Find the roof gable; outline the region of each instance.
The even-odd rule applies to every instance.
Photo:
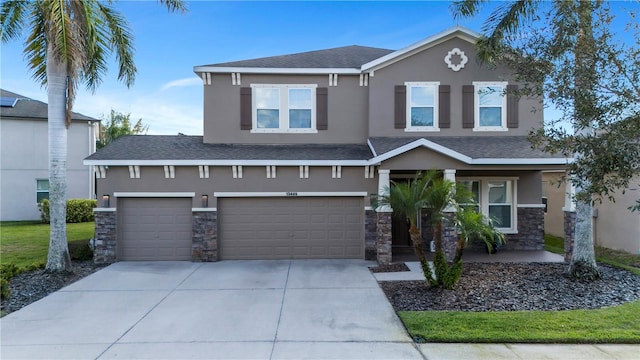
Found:
[[[371,61],[362,65],[361,70],[363,72],[371,72],[385,67],[408,57],[454,38],[459,38],[474,44],[480,38],[480,34],[466,28],[459,26],[457,26],[419,41],[404,48],[388,54],[377,59]]]

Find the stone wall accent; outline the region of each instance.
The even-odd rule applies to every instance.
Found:
[[[566,262],[570,262],[572,258],[572,254],[574,243],[575,235],[576,215],[576,211],[564,211],[564,258]]]
[[[379,263],[384,265],[390,263],[392,259],[392,212],[377,212],[377,239],[376,248],[377,252],[376,256]]]
[[[506,244],[502,246],[502,249],[511,250],[544,250],[544,208],[517,208],[518,234],[505,234]]]
[[[217,237],[218,233],[217,224],[217,211],[193,211],[192,220],[192,261],[207,262],[213,262],[218,260],[218,248]]]
[[[420,216],[421,235],[423,240],[423,247],[426,252],[430,252],[430,244],[433,239],[433,225],[431,221],[431,212],[427,209],[422,209]]]
[[[449,262],[452,261],[455,255],[456,243],[458,239],[458,235],[457,231],[455,227],[455,222],[456,212],[445,212],[443,217],[442,226],[442,243],[445,254],[445,257]]]
[[[117,259],[117,213],[114,211],[95,211],[94,250],[93,261],[97,264],[109,264],[115,262]]]
[[[377,214],[375,210],[371,209],[372,210],[365,210],[365,250],[365,260],[377,260]]]

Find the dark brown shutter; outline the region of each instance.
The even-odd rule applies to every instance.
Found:
[[[462,128],[474,128],[474,113],[475,115],[474,95],[475,87],[472,85],[464,85],[462,90],[463,94],[463,98],[462,107],[463,105],[462,114]]]
[[[241,130],[252,130],[252,92],[250,87],[240,87],[240,118],[241,116],[240,126]]]
[[[439,118],[439,128],[450,128],[450,85],[439,85],[439,102],[438,106]]]
[[[406,126],[406,85],[395,85],[395,105],[394,124],[394,128],[399,129],[404,129]]]
[[[316,126],[317,130],[328,130],[328,89],[325,87],[316,88]]]
[[[519,97],[517,93],[518,89],[518,85],[507,85],[507,128],[518,128],[519,124],[518,115],[518,107]]]

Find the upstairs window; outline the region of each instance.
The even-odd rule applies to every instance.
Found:
[[[473,82],[474,88],[475,118],[474,131],[507,131],[507,98],[505,91],[507,86],[507,82]]]
[[[252,132],[271,132],[316,133],[315,104],[315,91],[316,85],[260,85],[252,85],[253,99],[253,117],[253,123]]]
[[[407,99],[406,126],[405,131],[439,131],[438,124],[438,92],[439,82],[405,82],[407,89]]]

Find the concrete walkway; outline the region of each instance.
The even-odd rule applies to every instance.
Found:
[[[215,263],[159,262],[114,264],[0,320],[1,340],[0,358],[7,359],[393,359],[637,359],[640,347],[635,345],[623,346],[524,345],[418,344],[413,343],[368,269],[374,263],[362,261],[299,260],[295,261],[226,261]]]

